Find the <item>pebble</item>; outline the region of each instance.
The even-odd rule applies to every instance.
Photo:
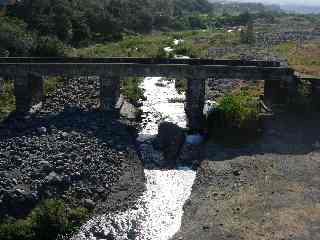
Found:
[[[99,188],[106,185],[110,188],[117,182],[123,170],[122,162],[130,161],[123,146],[131,146],[127,143],[132,140],[119,122],[110,120],[96,111],[91,111],[91,107],[99,104],[99,83],[98,79],[88,81],[85,77],[80,83],[75,77],[68,84],[57,90],[54,94],[50,94],[43,103],[42,109],[27,118],[12,119],[0,126],[1,137],[0,142],[0,199],[3,199],[3,191],[14,191],[17,186],[25,186],[41,200],[46,194],[59,197],[63,195],[69,197],[79,188],[82,192],[81,197],[72,200],[79,202],[79,206],[86,199],[92,199],[92,194],[98,191],[107,194],[106,188]],[[0,213],[5,212],[9,214],[14,210],[7,207],[3,200],[0,204]],[[99,133],[87,133],[92,130],[99,129]],[[117,152],[117,144],[123,154]],[[116,143],[111,138],[117,137]],[[52,186],[56,190],[51,192]]]

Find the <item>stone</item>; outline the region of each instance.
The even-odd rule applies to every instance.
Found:
[[[62,179],[60,175],[59,175],[53,171],[49,174],[49,175],[45,177],[45,181],[49,184],[54,184],[61,183],[62,181]]]
[[[52,169],[52,168],[51,164],[47,161],[40,161],[39,165],[40,165],[41,170],[47,172],[47,171],[51,171]]]
[[[160,150],[162,150],[164,154],[165,159],[171,163],[177,159],[179,155],[180,150],[185,140],[185,134],[182,128],[172,123],[166,122],[161,122],[159,126],[158,135],[158,142]]]
[[[46,134],[47,132],[47,128],[43,127],[38,127],[40,128],[37,128],[38,133],[41,134]]]
[[[193,145],[185,143],[182,147],[179,156],[178,163],[181,164],[195,164],[196,162],[201,160],[201,150],[202,150],[201,146],[197,145]]]
[[[93,200],[89,199],[85,199],[84,201],[84,205],[87,209],[91,210],[95,208],[95,202]]]
[[[135,106],[127,101],[124,101],[122,105],[120,110],[120,114],[121,116],[126,118],[129,119],[136,119],[138,116],[139,111],[138,110]]]
[[[198,145],[202,143],[204,140],[203,136],[199,134],[195,134],[191,135],[187,135],[186,140],[186,144],[194,145]]]

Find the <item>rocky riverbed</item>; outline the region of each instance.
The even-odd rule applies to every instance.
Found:
[[[141,163],[136,153],[134,143],[127,124],[111,116],[98,112],[99,82],[97,78],[82,78],[80,79],[69,79],[59,88],[46,98],[40,111],[23,117],[12,116],[0,125],[0,212],[2,216],[6,214],[17,216],[24,215],[40,201],[46,198],[59,197],[71,205],[77,206],[81,205],[94,208],[99,212],[105,212],[125,208],[137,199],[144,189],[144,175]]]

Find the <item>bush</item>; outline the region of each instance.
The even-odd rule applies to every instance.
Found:
[[[55,240],[59,236],[69,235],[79,228],[89,216],[89,211],[84,208],[69,209],[62,200],[51,199],[45,201],[36,208],[24,219],[15,220],[13,219],[8,219],[0,225],[0,240]]]
[[[2,93],[0,93],[0,121],[1,121],[11,112],[15,109],[15,105],[14,86],[13,81],[10,81],[4,80],[3,86]]]
[[[197,55],[192,45],[190,44],[184,43],[186,42],[181,42],[183,43],[179,43],[176,47],[174,51],[175,54],[178,55],[189,56],[187,57],[196,58],[197,56]]]
[[[45,96],[47,96],[52,92],[55,90],[64,83],[65,79],[62,77],[52,77],[48,78],[45,82],[44,80],[44,92]]]
[[[65,56],[65,47],[63,43],[58,39],[55,37],[46,36],[42,37],[39,37],[37,43],[34,53],[35,56],[44,57],[61,57]]]
[[[255,97],[253,97],[245,92],[239,92],[241,93],[227,95],[222,98],[217,108],[207,116],[207,124],[208,130],[211,136],[219,137],[218,138],[223,141],[227,139],[227,143],[231,143],[233,139],[237,141],[243,142],[244,139],[248,140],[250,136],[256,136],[260,131],[260,119],[258,109],[258,103]]]
[[[143,79],[144,78],[134,77],[129,77],[122,81],[121,91],[124,96],[133,104],[136,105],[140,99],[143,99],[144,95],[143,97],[144,91],[139,86]]]
[[[12,18],[4,17],[0,17],[0,52],[5,53],[4,55],[12,57],[17,56],[28,56],[30,52],[34,45],[34,39],[32,35],[26,29],[26,24],[19,20]]]
[[[236,128],[241,129],[250,128],[251,123],[258,120],[258,113],[257,102],[250,96],[244,93],[232,95],[226,95],[221,101],[218,108],[222,112],[224,116],[224,120],[227,128]]]

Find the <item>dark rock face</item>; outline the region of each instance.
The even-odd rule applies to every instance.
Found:
[[[159,148],[163,151],[165,159],[171,163],[174,163],[178,157],[181,148],[185,140],[185,134],[183,130],[183,129],[172,123],[167,122],[163,122],[159,124],[158,137]]]
[[[105,211],[111,208],[120,209],[124,201],[113,201],[110,195],[113,189],[117,184],[122,175],[130,169],[137,169],[135,181],[130,175],[125,179],[121,180],[124,185],[130,181],[127,193],[134,198],[138,196],[143,189],[143,171],[140,171],[139,160],[136,155],[133,140],[128,130],[128,124],[109,115],[96,110],[99,106],[99,80],[92,78],[82,78],[78,79],[69,79],[63,86],[52,93],[44,100],[42,109],[34,114],[29,114],[22,117],[12,116],[0,125],[0,217],[6,214],[17,216],[26,214],[38,202],[46,198],[56,197],[61,198],[72,206],[85,206]],[[128,197],[123,193],[123,198]]]

